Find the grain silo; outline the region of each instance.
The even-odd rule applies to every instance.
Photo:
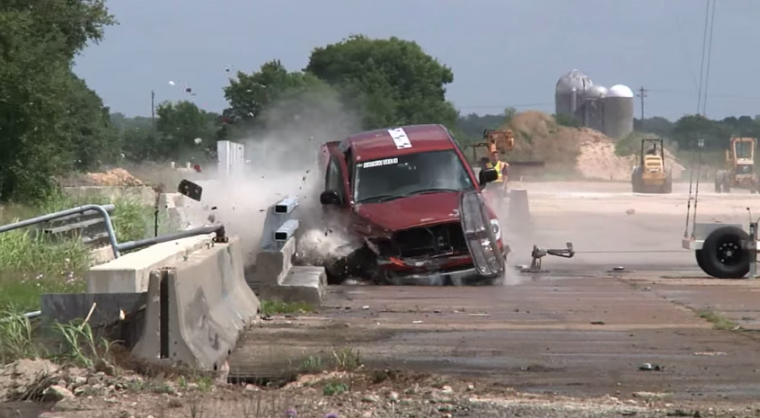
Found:
[[[606,96],[608,91],[605,87],[598,85],[594,85],[587,89],[583,107],[583,121],[582,125],[601,132],[604,132],[604,99]]]
[[[593,84],[592,80],[586,75],[578,70],[573,70],[560,78],[556,84],[555,95],[555,113],[558,115],[565,115],[573,118],[582,124],[582,112],[578,112],[583,106],[586,92]]]
[[[610,87],[604,100],[604,115],[603,119],[604,133],[611,138],[621,138],[627,135],[633,131],[634,119],[634,95],[631,89],[624,85],[616,85]]]

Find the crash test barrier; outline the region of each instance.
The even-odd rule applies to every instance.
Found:
[[[42,297],[42,318],[64,322],[88,317],[90,326],[114,328],[124,323],[129,332],[122,339],[137,358],[174,365],[179,364],[210,371],[217,370],[230,354],[243,330],[256,320],[260,306],[259,300],[245,280],[243,255],[239,238],[229,236],[225,242],[214,242],[212,234],[154,246],[122,257],[109,264],[120,263],[128,272],[122,277],[115,273],[117,269],[100,266],[93,268],[102,274],[105,289],[97,289],[97,283],[87,283],[97,290],[106,290],[80,294],[49,294]],[[177,248],[170,248],[166,244],[174,244]]]
[[[219,243],[192,253],[184,260],[167,267],[151,271],[147,291],[142,332],[132,351],[137,357],[148,360],[168,361],[172,364],[181,364],[205,370],[218,370],[233,350],[242,331],[251,325],[257,316],[260,307],[259,300],[245,280],[243,256],[239,239],[233,236],[228,243]]]
[[[253,270],[248,279],[248,284],[261,299],[288,302],[303,302],[313,307],[317,308],[321,306],[327,285],[326,274],[324,267],[309,266],[294,266],[291,261],[296,252],[296,234],[300,225],[297,218],[299,202],[294,198],[287,198],[270,207],[267,212],[260,247]]]
[[[509,192],[509,218],[511,222],[516,222],[515,225],[518,225],[523,222],[528,222],[531,218],[527,190],[523,189],[514,189]]]

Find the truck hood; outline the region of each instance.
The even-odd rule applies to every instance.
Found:
[[[356,208],[356,212],[359,216],[376,225],[391,231],[401,230],[438,223],[445,221],[459,221],[459,192],[442,192],[411,196],[386,202],[378,203],[361,204]]]

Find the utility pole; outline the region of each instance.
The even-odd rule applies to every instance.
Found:
[[[642,127],[645,117],[645,103],[644,99],[648,96],[645,93],[649,91],[647,90],[642,86],[639,90],[639,94],[636,96],[640,98],[641,113],[641,117]]]
[[[155,135],[155,92],[151,90],[151,121],[153,134]]]

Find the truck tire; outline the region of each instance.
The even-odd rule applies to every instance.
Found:
[[[714,185],[715,183],[715,192],[717,193],[721,193],[722,191],[722,183],[723,185],[722,177],[722,173],[723,172],[719,171],[715,174]]]
[[[669,172],[667,176],[661,192],[664,194],[671,194],[672,192],[672,176]]]
[[[633,193],[642,193],[642,189],[641,170],[639,166],[638,166],[636,167],[635,167],[631,176],[632,192]]]
[[[705,261],[705,254],[704,250],[695,250],[695,257],[698,265],[703,272],[709,276],[714,277],[714,272],[710,267]]]
[[[701,258],[700,268],[707,274],[713,277],[724,279],[737,279],[742,278],[748,274],[750,267],[750,253],[742,248],[742,242],[750,239],[749,234],[743,230],[739,228],[731,226],[725,226],[715,230],[708,235],[703,245],[701,256],[697,256],[699,264]]]

